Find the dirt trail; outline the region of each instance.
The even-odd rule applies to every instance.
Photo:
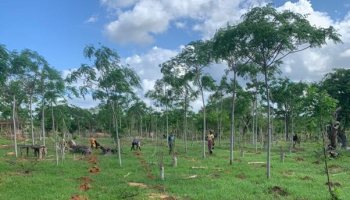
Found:
[[[138,151],[136,151],[135,153],[134,151],[134,156],[135,154],[140,163],[143,167],[147,174],[147,177],[151,179],[154,179],[157,178],[153,175],[150,167],[144,158],[142,152]]]
[[[160,185],[150,186],[146,185],[143,183],[141,183],[129,182],[128,185],[134,187],[147,188],[152,189],[158,191],[155,193],[150,193],[149,195],[149,199],[153,199],[170,200],[174,200],[178,199],[174,197],[169,195],[165,192],[165,187]],[[151,169],[149,165],[146,160],[145,160],[141,151],[135,151],[134,154],[139,161],[142,167],[143,167],[147,174],[147,177],[152,180],[156,178],[152,173]]]
[[[79,182],[80,180],[79,190],[82,191],[86,191],[92,189],[91,182],[93,182],[93,180],[90,176],[95,174],[99,173],[101,171],[99,167],[98,168],[98,163],[97,156],[95,155],[91,155],[86,159],[87,161],[90,165],[88,170],[90,175],[78,178]],[[70,199],[71,200],[88,200],[88,197],[83,195],[73,194]]]

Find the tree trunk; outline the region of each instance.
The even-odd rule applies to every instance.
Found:
[[[45,109],[44,102],[44,98],[42,101],[42,120],[41,124],[42,128],[43,145],[46,146],[45,141],[46,134],[45,133],[45,114],[44,107]]]
[[[269,88],[268,81],[267,66],[264,66],[264,71],[265,83],[266,91],[267,103],[268,111],[267,115],[268,121],[268,133],[267,150],[267,166],[266,164],[267,170],[267,178],[269,179],[271,175],[270,172],[271,162],[270,164],[271,158],[271,154],[270,156],[271,150],[271,140],[272,136],[271,129],[271,124],[270,107],[270,101]]]
[[[118,104],[113,101],[112,101],[111,105],[112,107],[113,117],[115,128],[116,135],[117,145],[118,156],[119,162],[120,167],[122,167],[121,152],[120,143],[119,136],[118,125],[118,121],[116,113],[115,105],[113,104]]]
[[[184,134],[185,148],[185,152],[186,154],[188,149],[187,140],[187,128],[188,130],[187,126],[188,128],[187,113],[187,105],[188,91],[186,87],[185,95],[184,110]]]
[[[288,130],[287,126],[288,128],[287,123],[287,111],[285,111],[284,123],[285,129],[285,141],[287,142],[289,137],[288,134]]]
[[[16,158],[18,156],[17,145],[17,134],[16,119],[16,99],[14,94],[13,96],[13,112],[12,110],[13,117],[12,115],[13,119],[13,128],[14,142],[15,154]]]
[[[31,94],[30,97],[30,106],[29,104],[30,108],[30,113],[31,127],[32,144],[33,145],[35,144],[34,133],[33,117],[32,104],[32,98],[33,98]]]
[[[255,94],[255,105],[254,109],[255,125],[255,131],[254,129],[256,141],[255,142],[255,152],[257,152],[258,140],[258,120],[257,105],[257,94]]]
[[[223,100],[223,96],[221,96],[220,99],[220,110],[219,114],[220,112],[219,117],[219,130],[218,132],[219,136],[219,145],[221,145],[222,129],[222,114]]]
[[[51,102],[51,110],[52,124],[52,131],[55,132],[55,124],[54,117],[53,106],[53,102]]]
[[[234,76],[233,83],[232,100],[231,115],[230,132],[230,165],[234,164],[233,163],[234,155],[233,153],[234,145],[235,125],[235,113],[234,115],[235,109],[235,104],[236,86],[236,77],[237,73],[235,67],[232,63],[231,66],[232,64],[231,68],[233,69]]]
[[[205,147],[206,140],[205,142],[206,126],[206,111],[204,98],[204,94],[201,81],[200,82],[200,90],[202,99],[203,109],[203,140],[202,138],[203,142],[203,158],[207,157],[206,156],[205,151],[206,148]]]

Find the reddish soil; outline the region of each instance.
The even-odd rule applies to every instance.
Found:
[[[142,153],[140,152],[135,152],[134,154],[136,155],[137,159],[138,159],[145,170],[147,174],[147,177],[151,179],[154,179],[157,178],[153,175],[149,166],[143,157]]]
[[[98,166],[94,166],[90,168],[89,171],[90,173],[95,174],[99,172],[100,172],[100,168],[96,167]]]
[[[88,183],[84,183],[82,184],[81,184],[79,188],[81,188],[79,189],[85,191],[90,189],[91,187],[92,186]]]
[[[97,157],[95,156],[91,156],[88,161],[89,163],[93,164],[97,164]]]

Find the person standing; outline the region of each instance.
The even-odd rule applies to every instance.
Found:
[[[208,150],[211,155],[213,153],[212,148],[213,150],[214,140],[215,136],[214,135],[213,130],[209,130],[209,133],[207,137],[208,143]]]
[[[169,156],[174,150],[175,140],[175,136],[174,133],[171,133],[168,137],[168,142],[169,152]]]

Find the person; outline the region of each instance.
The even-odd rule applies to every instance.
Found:
[[[141,146],[140,148],[141,144],[140,141],[138,139],[134,138],[132,142],[131,150],[135,150],[139,149],[141,152]]]
[[[207,136],[208,146],[208,150],[211,155],[213,152],[212,150],[214,145],[213,146],[214,142],[214,136],[215,138],[213,131],[214,130],[209,130],[209,134]]]
[[[94,149],[92,148],[97,148],[96,140],[92,135],[89,140],[91,148]]]
[[[293,148],[295,148],[295,146],[298,142],[299,144],[299,139],[296,133],[293,137]]]
[[[168,141],[169,151],[169,155],[173,152],[175,143],[175,136],[172,132],[168,137]]]

